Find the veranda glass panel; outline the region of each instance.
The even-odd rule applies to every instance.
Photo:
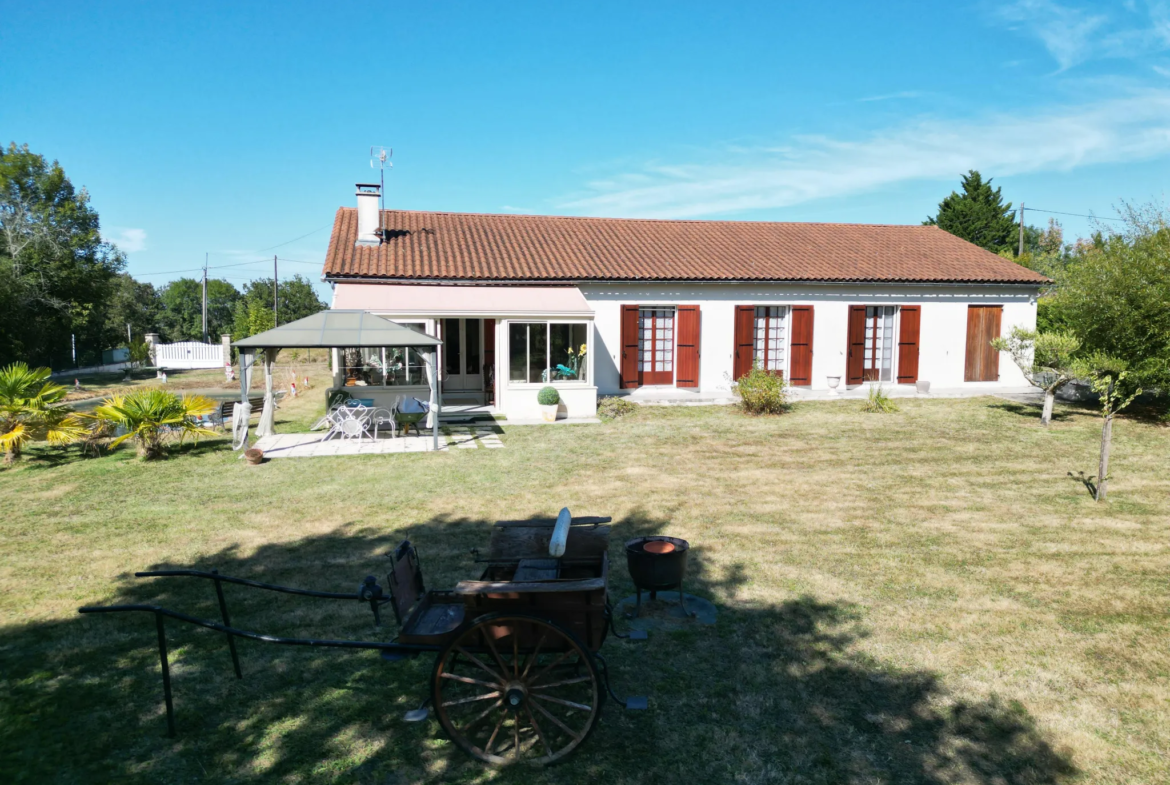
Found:
[[[528,339],[529,325],[513,323],[509,326],[509,381],[524,382],[528,381],[527,375],[528,361]]]
[[[575,324],[549,324],[550,340],[550,373],[552,381],[582,381],[583,363],[586,348],[584,338],[583,325]]]
[[[548,355],[548,323],[529,324],[529,356],[527,381],[532,382],[549,382]]]

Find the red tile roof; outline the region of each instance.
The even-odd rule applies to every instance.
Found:
[[[357,209],[338,209],[323,273],[333,279],[464,280],[497,281],[671,280],[717,281],[752,280],[1045,283],[1045,277],[931,226],[672,220],[649,220],[399,211],[382,211],[385,241],[377,246],[356,246]]]

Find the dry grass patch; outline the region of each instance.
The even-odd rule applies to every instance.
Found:
[[[1118,422],[1110,502],[1098,506],[1065,473],[1094,465],[1100,421],[1069,409],[1047,430],[1016,404],[979,400],[900,402],[900,413],[876,417],[845,403],[802,404],[783,417],[745,417],[728,408],[644,409],[600,427],[505,428],[503,450],[272,461],[252,469],[214,442],[153,466],[126,453],[62,462],[35,451],[25,466],[0,476],[8,506],[0,573],[0,769],[31,782],[231,782],[866,783],[1110,783],[1159,781],[1170,742],[1170,626],[1167,622],[1170,516],[1165,429],[1133,420]],[[665,531],[693,542],[690,589],[722,606],[716,627],[657,635],[647,643],[606,642],[620,690],[650,693],[651,712],[630,715],[609,705],[597,732],[570,764],[545,772],[489,772],[467,761],[437,734],[435,722],[406,726],[397,718],[423,696],[429,660],[386,665],[374,655],[241,646],[246,680],[236,682],[221,638],[174,627],[179,740],[163,737],[156,655],[148,619],[78,618],[73,609],[86,602],[158,601],[209,617],[217,612],[206,586],[135,582],[125,571],[181,563],[295,585],[349,592],[366,574],[385,572],[382,554],[406,535],[419,546],[429,585],[446,587],[474,573],[468,549],[485,545],[491,520],[551,514],[565,503],[581,513],[612,514],[618,522],[613,544],[636,534]],[[371,636],[367,610],[232,593],[233,614],[239,625],[276,633]],[[305,427],[321,404],[315,394],[282,407],[280,428]],[[610,583],[616,599],[632,592],[619,554]]]

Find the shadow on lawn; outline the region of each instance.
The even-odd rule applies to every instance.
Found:
[[[1012,701],[950,702],[937,675],[885,666],[856,650],[863,633],[857,610],[805,596],[761,608],[734,601],[749,575],[737,564],[714,575],[697,543],[690,561],[688,589],[722,605],[718,625],[655,635],[643,643],[608,638],[604,648],[619,692],[651,695],[650,712],[625,712],[610,702],[597,731],[569,763],[543,772],[507,770],[494,781],[571,783],[782,782],[823,783],[1058,783],[1076,772],[1068,756],[1053,749],[1022,706]],[[167,739],[153,621],[146,613],[81,618],[0,628],[0,768],[14,782],[336,782],[380,784],[482,779],[482,769],[442,740],[436,721],[406,725],[399,717],[425,697],[431,657],[387,665],[375,654],[239,643],[244,679],[235,680],[223,636],[168,621],[179,737]],[[384,554],[407,533],[419,548],[428,587],[444,588],[478,573],[467,550],[486,545],[490,522],[441,517],[402,531],[353,527],[297,541],[267,545],[248,555],[232,547],[192,564],[127,565],[130,570],[187,566],[270,582],[333,591],[352,591],[367,573],[385,574]],[[235,625],[272,634],[384,639],[393,627],[374,632],[368,606],[295,597],[225,586]],[[217,614],[212,585],[188,579],[136,580],[126,573],[109,596],[92,598],[93,604],[156,603],[211,619]],[[636,514],[615,524],[610,593],[616,598],[632,592],[619,545],[625,538],[667,530],[667,522]]]

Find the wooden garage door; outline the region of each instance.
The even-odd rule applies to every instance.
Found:
[[[999,353],[990,344],[991,340],[1000,336],[1002,313],[1002,305],[971,305],[968,309],[966,347],[965,380],[969,382],[990,381],[999,381]]]

